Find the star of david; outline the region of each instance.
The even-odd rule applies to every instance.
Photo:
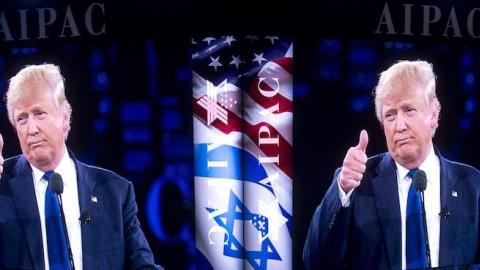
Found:
[[[224,228],[228,235],[225,235],[224,241],[227,241],[224,247],[224,255],[240,259],[244,259],[250,264],[253,269],[260,270],[267,270],[267,265],[269,260],[282,260],[269,238],[262,241],[261,246],[261,250],[246,250],[239,239],[234,234],[234,229],[235,221],[250,221],[255,227],[259,231],[263,234],[268,234],[268,219],[261,215],[250,212],[236,195],[231,190],[230,192],[229,203],[227,211],[214,217],[215,222],[220,226]],[[207,208],[205,209],[210,213],[214,212],[217,209]],[[237,222],[237,224],[242,224],[243,227],[243,222]]]

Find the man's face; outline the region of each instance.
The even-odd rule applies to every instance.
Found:
[[[388,150],[394,159],[403,166],[409,169],[417,167],[426,159],[432,144],[432,132],[438,120],[438,112],[430,107],[434,106],[427,107],[424,89],[417,84],[405,85],[397,84],[386,97],[382,107],[382,122],[384,129]]]
[[[33,91],[34,95],[27,95],[23,97],[15,104],[13,114],[15,127],[23,154],[28,161],[34,166],[44,171],[53,170],[59,163],[64,153],[65,147],[65,142],[64,138],[69,126],[69,121],[68,114],[63,110],[57,108],[51,90],[39,87],[38,91]]]

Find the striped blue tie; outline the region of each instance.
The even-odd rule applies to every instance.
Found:
[[[422,206],[419,192],[416,191],[413,182],[413,176],[418,169],[411,169],[407,175],[412,179],[412,182],[409,189],[407,202],[406,221],[406,265],[407,269],[427,268],[427,262],[425,240],[425,235],[423,227],[422,214]]]
[[[70,265],[68,257],[66,241],[64,230],[62,222],[58,197],[53,192],[48,184],[45,195],[45,217],[47,240],[49,264],[51,270],[70,270]],[[54,172],[53,171],[49,171],[42,177],[48,181]]]

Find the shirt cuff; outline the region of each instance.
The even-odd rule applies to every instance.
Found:
[[[339,181],[339,177],[337,177],[337,182],[339,193],[339,197],[341,201],[342,207],[347,208],[345,207],[349,207],[350,203],[350,199],[353,192],[354,188],[353,188],[347,193],[344,192],[340,185]]]

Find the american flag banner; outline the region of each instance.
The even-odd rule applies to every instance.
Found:
[[[272,36],[218,36],[192,38],[192,68],[195,180],[194,178],[197,261],[197,269],[292,269],[292,260],[292,152],[293,86],[292,82],[293,62],[293,39]]]

